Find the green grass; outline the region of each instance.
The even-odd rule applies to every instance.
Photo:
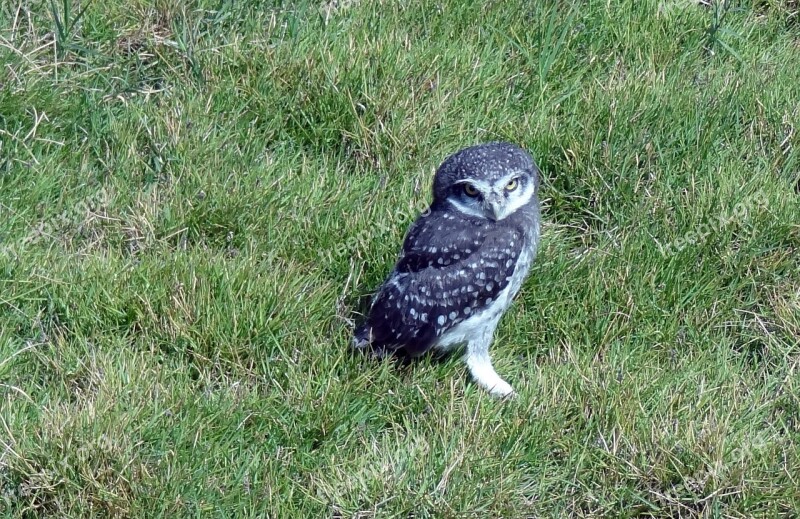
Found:
[[[0,3],[0,515],[7,517],[693,517],[787,517],[800,515],[800,6],[795,0],[754,0],[707,7],[689,0],[437,2],[345,2],[319,3],[145,0],[89,2],[19,0]],[[351,356],[347,348],[352,314],[390,269],[407,226],[428,199],[433,170],[444,157],[464,146],[488,140],[512,140],[531,150],[543,170],[544,243],[530,278],[498,330],[493,352],[497,369],[520,393],[514,401],[494,402],[471,382],[457,356],[399,367]]]

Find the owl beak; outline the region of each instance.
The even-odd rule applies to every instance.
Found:
[[[500,220],[502,217],[502,201],[500,197],[492,196],[487,199],[486,208],[488,213],[493,220],[496,221]]]

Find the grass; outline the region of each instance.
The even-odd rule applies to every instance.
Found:
[[[122,0],[86,2],[20,0],[0,5],[0,443],[0,515],[7,517],[782,517],[800,515],[800,8],[795,0],[720,2],[621,0],[580,2],[269,2]],[[499,328],[493,353],[498,371],[521,393],[513,402],[494,402],[471,383],[458,356],[398,367],[348,354],[351,315],[388,272],[410,220],[427,202],[433,170],[445,156],[467,145],[488,140],[512,140],[530,149],[543,170],[544,240],[531,276]]]

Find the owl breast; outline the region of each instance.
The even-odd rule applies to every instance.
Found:
[[[475,313],[469,318],[459,323],[440,336],[433,345],[436,350],[447,351],[479,335],[493,332],[502,316],[508,308],[521,287],[528,274],[537,250],[539,230],[534,222],[531,227],[531,235],[526,238],[514,271],[508,284],[497,296],[493,301],[480,311]]]

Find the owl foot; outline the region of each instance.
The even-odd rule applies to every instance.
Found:
[[[489,391],[491,395],[497,398],[504,399],[509,399],[515,396],[516,394],[511,386],[506,382],[501,379],[499,384],[492,387]]]
[[[503,399],[511,397],[515,394],[512,387],[497,374],[492,365],[488,355],[475,355],[467,354],[466,361],[468,367],[476,383],[491,394],[494,397]]]

